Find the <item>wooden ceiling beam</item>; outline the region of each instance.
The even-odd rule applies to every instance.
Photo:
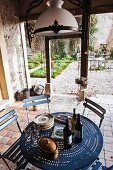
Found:
[[[106,6],[100,6],[91,8],[91,14],[95,14],[108,13],[113,12],[113,5],[110,5]]]
[[[108,13],[113,12],[113,5],[108,5],[106,6],[102,6],[92,7],[90,11],[90,14],[95,14]],[[72,14],[76,16],[77,15],[81,15],[82,13],[81,9],[77,8],[75,9],[68,10],[72,13]]]
[[[105,5],[107,6],[102,6],[92,7],[91,10],[91,14],[95,14],[108,13],[113,12],[113,5]],[[82,14],[82,10],[79,8],[74,8],[76,9],[71,9],[69,10],[72,14],[76,16],[77,15],[81,15]],[[40,13],[36,14],[29,14],[28,19],[29,20],[36,20],[40,15]],[[21,22],[25,21],[25,16],[20,16],[20,20]]]

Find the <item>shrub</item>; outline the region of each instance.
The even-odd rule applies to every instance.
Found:
[[[34,62],[39,62],[39,63],[43,62],[42,58],[43,60],[43,56],[40,55],[42,54],[37,54],[37,55]]]
[[[54,78],[62,72],[69,64],[70,63],[58,62],[60,63],[56,63],[55,67],[52,71],[52,78]]]
[[[99,70],[101,71],[105,69],[105,67],[100,65],[98,69]]]
[[[52,73],[52,78],[55,78],[57,75],[57,70],[53,70]]]
[[[67,58],[62,58],[61,60],[57,60],[53,69],[52,70],[52,78],[54,78],[58,75],[61,74],[62,71],[69,65],[70,61],[70,60],[67,60]],[[45,78],[46,76],[46,72],[44,68],[40,68],[42,69],[39,69],[30,74],[32,76],[30,77],[34,77]],[[70,55],[69,58],[70,59]]]
[[[28,63],[29,69],[30,69],[34,68],[38,66],[42,63],[44,63],[45,59],[44,58],[41,54],[37,54],[37,56],[33,56],[29,58],[28,59]]]
[[[73,60],[72,56],[68,54],[67,56],[66,54],[66,59],[72,61]]]
[[[28,58],[28,63],[30,63],[34,62],[35,58],[34,56],[30,56],[32,57]]]
[[[30,69],[35,68],[35,64],[33,63],[28,63],[28,68]]]
[[[45,71],[42,67],[42,69],[39,69],[30,74],[31,77],[35,77],[44,78],[46,77],[46,69]]]
[[[111,51],[110,58],[112,61],[113,57],[113,51]]]
[[[59,60],[60,59],[60,55],[56,54],[55,54],[53,55],[52,56],[52,60]]]
[[[39,62],[35,63],[34,62],[32,63],[28,63],[28,68],[31,69],[32,69],[40,65],[40,63]]]

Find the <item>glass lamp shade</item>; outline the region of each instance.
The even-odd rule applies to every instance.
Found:
[[[62,1],[58,0],[58,2],[60,1],[60,4],[55,3],[57,4],[52,3],[51,7],[40,15],[36,22],[35,29],[35,33],[36,35],[47,36],[58,36],[63,34],[76,33],[74,32],[78,31],[78,25],[76,20],[74,16],[68,11],[60,7],[62,6],[61,2],[64,2]]]

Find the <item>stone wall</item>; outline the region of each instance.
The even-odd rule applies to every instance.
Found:
[[[20,25],[22,23],[19,23],[19,15],[18,0],[0,0],[0,12],[2,19],[3,28],[4,32],[4,36],[7,50],[7,54],[9,66],[10,72],[11,82],[13,89],[14,94],[17,90],[27,87],[26,86],[26,77],[24,63],[24,58],[22,41]],[[6,69],[8,68],[3,68]]]

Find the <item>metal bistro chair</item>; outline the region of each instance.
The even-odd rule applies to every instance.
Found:
[[[102,122],[104,118],[104,114],[106,113],[106,110],[98,104],[91,100],[87,98],[85,98],[85,102],[82,104],[84,105],[83,116],[85,113],[86,108],[87,108],[96,114],[100,117],[99,128],[101,127]],[[96,170],[100,170],[98,169],[102,170],[103,168],[102,164],[99,160],[99,158],[97,158],[92,164],[87,167],[86,167],[81,170],[91,170],[89,169]]]
[[[7,160],[8,160],[14,163],[15,165],[16,163],[16,167],[15,170],[25,169],[25,168],[28,163],[26,159],[24,157],[21,151],[20,146],[20,138],[16,140],[15,143],[12,144],[4,153],[0,153],[0,159],[1,157],[8,168],[10,170],[12,170],[12,168],[10,168],[9,164]],[[18,117],[15,110],[14,109],[8,112],[4,115],[1,117],[0,118],[0,131],[6,128],[7,126],[13,124],[11,123],[15,121],[19,130],[20,134],[22,133],[21,129],[17,120]]]
[[[50,96],[48,95],[39,95],[41,96],[36,96],[30,97],[26,99],[23,100],[23,104],[24,102],[23,106],[26,110],[27,115],[28,125],[30,123],[28,114],[29,112],[28,108],[32,106],[35,106],[43,104],[47,104],[48,106],[48,111],[50,114],[50,108],[49,104],[50,100]]]
[[[85,110],[86,108],[90,109],[92,111],[100,117],[99,129],[101,126],[102,122],[104,118],[104,114],[106,113],[106,110],[98,104],[91,100],[87,98],[85,98],[85,102],[83,103],[84,107],[83,114],[84,116]]]
[[[109,167],[103,166],[101,162],[97,159],[97,160],[94,161],[91,165],[84,168],[81,170],[113,170],[113,165]]]

